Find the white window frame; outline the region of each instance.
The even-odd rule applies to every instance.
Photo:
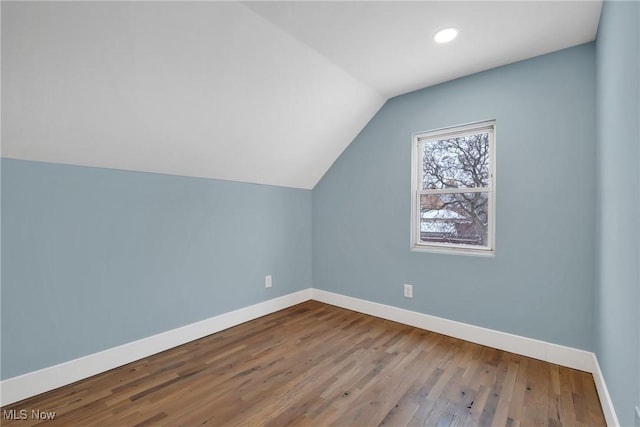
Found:
[[[495,256],[495,165],[496,161],[495,146],[496,124],[495,120],[479,122],[412,134],[411,199],[412,204],[411,211],[411,250],[421,252],[431,252],[455,254],[485,256]],[[489,132],[489,185],[485,187],[471,188],[422,190],[422,151],[421,147],[424,142],[479,133]],[[419,202],[421,194],[437,194],[467,193],[474,192],[488,193],[487,246],[468,245],[449,243],[423,242],[420,237],[420,223],[421,219]]]

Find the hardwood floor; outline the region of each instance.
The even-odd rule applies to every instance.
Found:
[[[295,425],[384,426],[424,425],[432,426],[605,426],[604,420],[592,376],[587,373],[555,365],[312,301],[292,307],[79,382],[3,408],[2,426],[44,425],[48,426],[149,425],[196,426],[200,425],[279,426]],[[54,420],[44,421],[31,418],[33,410],[56,412]],[[26,413],[26,420],[7,419],[18,418]]]

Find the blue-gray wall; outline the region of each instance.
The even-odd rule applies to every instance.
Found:
[[[597,70],[598,134],[598,165],[599,169],[598,190],[598,274],[596,300],[596,353],[620,422],[624,426],[633,426],[633,407],[640,404],[640,177],[640,48],[640,2],[612,2],[606,1],[603,7],[596,45]]]
[[[311,287],[311,191],[184,177],[2,159],[2,298],[1,303],[2,375],[4,379],[96,352],[285,294]],[[273,288],[265,290],[263,277],[273,274]]]
[[[596,168],[595,149],[595,48],[591,43],[503,67],[391,99],[384,106],[334,164],[313,191],[313,281],[316,288],[586,350],[593,350],[592,336],[594,296]],[[410,178],[411,135],[416,132],[496,118],[497,179],[496,184],[497,219],[496,254],[494,258],[410,252]],[[414,299],[403,298],[402,284],[414,284]]]

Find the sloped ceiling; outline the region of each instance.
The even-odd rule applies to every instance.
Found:
[[[311,189],[379,108],[390,97],[473,73],[595,39],[602,2],[246,2],[2,2],[2,157],[241,181]],[[452,25],[461,29],[460,37],[447,46],[433,44],[431,37],[437,29]]]

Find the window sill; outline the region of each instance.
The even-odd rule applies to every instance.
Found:
[[[482,257],[495,257],[495,250],[472,249],[470,248],[452,248],[421,245],[415,245],[411,247],[411,251],[414,252],[435,253],[453,255],[473,256]]]

